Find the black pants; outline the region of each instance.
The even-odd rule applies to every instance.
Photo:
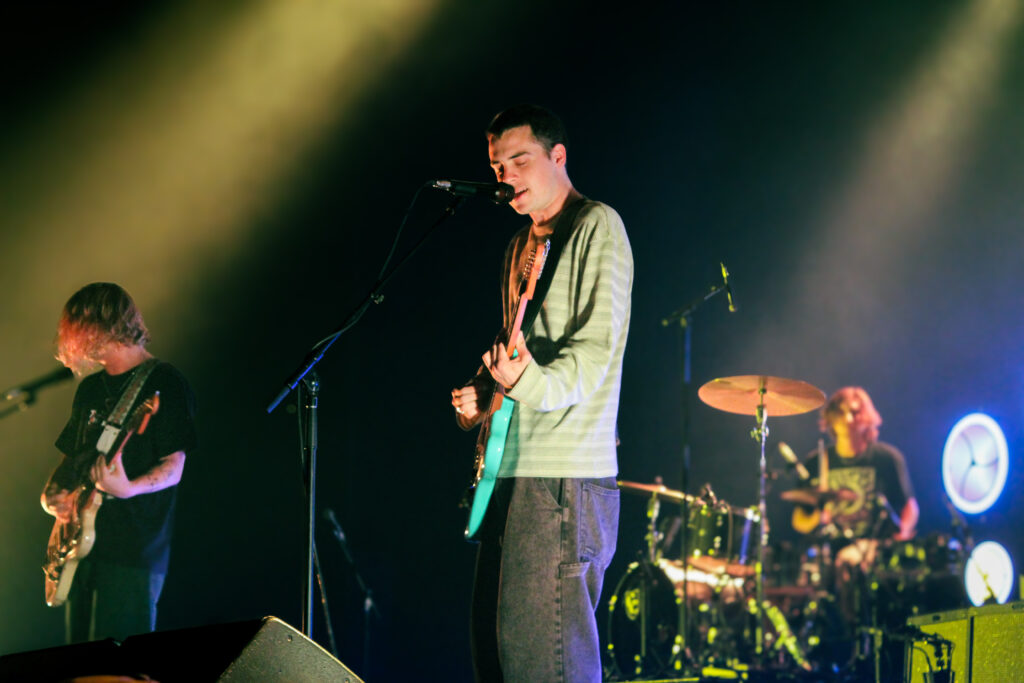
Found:
[[[163,586],[165,575],[153,573],[145,568],[132,567],[103,562],[94,562],[86,558],[77,568],[66,605],[65,620],[67,643],[72,643],[111,638],[122,640],[131,635],[153,631],[156,623],[156,605]]]

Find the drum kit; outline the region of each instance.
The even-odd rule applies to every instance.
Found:
[[[815,681],[815,675],[840,671],[854,660],[879,662],[880,631],[903,623],[912,610],[949,609],[950,590],[937,588],[936,581],[948,581],[954,595],[963,558],[954,538],[933,535],[921,542],[873,541],[871,562],[860,584],[871,588],[858,593],[853,620],[836,594],[833,549],[845,542],[826,533],[809,534],[807,548],[795,558],[788,558],[779,546],[769,547],[766,520],[766,457],[767,418],[808,413],[824,404],[825,394],[806,382],[767,376],[740,376],[713,380],[699,388],[698,395],[704,403],[722,411],[756,417],[756,425],[750,434],[760,444],[760,480],[758,506],[741,508],[719,500],[707,484],[697,496],[662,485],[619,481],[622,492],[648,497],[646,547],[640,559],[630,564],[609,598],[607,628],[608,680],[638,680],[700,672],[706,677],[715,670],[730,678],[754,669],[783,671]],[[819,509],[829,502],[846,500],[847,492],[799,488],[782,493],[783,500]],[[661,504],[682,510],[661,520]],[[929,596],[946,596],[947,604],[927,604]],[[668,550],[678,535],[678,552]]]

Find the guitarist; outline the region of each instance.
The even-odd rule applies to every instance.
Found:
[[[490,163],[498,181],[510,184],[516,191],[510,207],[533,221],[514,236],[506,251],[501,283],[506,331],[518,305],[519,282],[530,254],[547,239],[552,239],[552,254],[541,279],[551,278],[546,294],[536,293],[540,310],[531,326],[509,341],[517,352],[512,359],[503,338],[483,353],[483,367],[468,384],[451,392],[458,425],[467,430],[485,421],[493,387],[499,383],[514,404],[495,490],[480,531],[472,607],[472,645],[476,678],[481,681],[600,681],[602,670],[595,615],[606,569],[614,553],[618,521],[616,426],[623,356],[629,322],[633,271],[632,254],[621,218],[607,205],[586,199],[574,189],[567,172],[567,138],[561,121],[548,110],[534,105],[518,105],[496,115],[487,130]]]
[[[145,347],[150,337],[142,316],[128,292],[114,283],[93,283],[82,288],[66,302],[57,327],[57,359],[81,376],[100,368],[82,380],[76,392],[68,422],[55,443],[64,458],[49,479],[41,497],[43,508],[63,523],[76,516],[71,493],[85,480],[93,482],[104,499],[95,516],[95,545],[75,569],[66,606],[66,636],[69,643],[109,637],[123,639],[129,635],[154,630],[157,604],[167,571],[177,483],[181,478],[187,453],[195,450],[194,399],[186,379],[169,363],[154,361]],[[159,408],[143,432],[131,435],[121,453],[110,453],[110,463],[95,450],[104,422],[138,372],[149,372],[134,404],[139,404],[159,391]]]

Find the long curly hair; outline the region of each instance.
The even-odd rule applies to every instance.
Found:
[[[57,359],[79,375],[96,364],[104,348],[111,344],[144,345],[150,341],[150,335],[141,313],[130,295],[118,284],[100,282],[87,285],[72,295],[63,308],[57,327]]]
[[[847,386],[837,390],[822,408],[819,417],[819,428],[834,440],[835,434],[830,423],[832,419],[844,417],[847,411],[853,416],[850,432],[853,449],[859,453],[878,440],[882,419],[865,389],[854,386]]]

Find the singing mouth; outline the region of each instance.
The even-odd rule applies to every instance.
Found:
[[[520,199],[528,190],[524,188],[524,189],[516,191],[513,199],[516,200]]]

